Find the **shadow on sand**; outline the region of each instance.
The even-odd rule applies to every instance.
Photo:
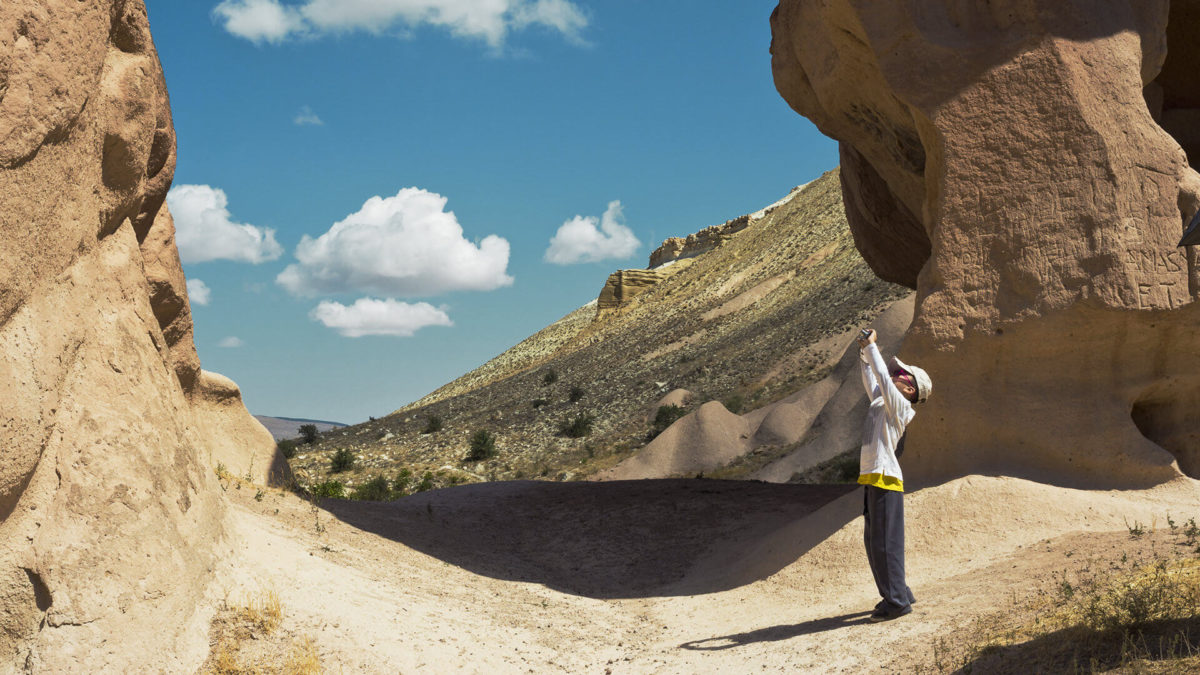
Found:
[[[807,621],[798,624],[775,626],[727,636],[711,638],[683,643],[680,648],[699,651],[712,651],[729,649],[755,643],[781,641],[801,636],[824,632],[850,626],[869,623],[869,611]]]
[[[856,486],[781,485],[757,482],[696,479],[669,479],[583,483],[521,481],[477,484],[424,493],[387,503],[326,500],[323,506],[340,520],[475,573],[499,579],[538,583],[571,594],[608,599],[710,593],[741,586],[777,572],[861,513],[861,500],[850,495]]]

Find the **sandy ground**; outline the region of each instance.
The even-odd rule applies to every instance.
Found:
[[[237,556],[218,582],[227,594],[273,588],[283,601],[286,633],[313,636],[327,672],[672,673],[717,672],[894,672],[929,663],[936,638],[952,636],[973,619],[1046,586],[1077,552],[1108,545],[1127,534],[1126,522],[1157,523],[1200,516],[1200,483],[1183,478],[1150,491],[1088,491],[1054,487],[1017,479],[973,476],[907,494],[909,582],[919,600],[912,615],[881,625],[865,621],[877,599],[861,548],[861,492],[848,486],[803,486],[731,481],[679,480],[572,483],[521,482],[482,484],[426,493],[387,504],[329,501],[319,510],[290,494],[267,492],[256,502],[254,487],[228,490],[233,504]]]

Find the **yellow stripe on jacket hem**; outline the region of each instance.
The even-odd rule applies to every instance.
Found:
[[[904,490],[902,480],[879,473],[860,474],[857,482],[862,485],[867,485],[876,487],[882,489],[903,492]]]

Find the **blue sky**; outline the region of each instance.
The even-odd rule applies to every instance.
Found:
[[[178,140],[178,164],[170,202],[191,292],[196,344],[204,367],[237,380],[252,413],[353,422],[387,414],[482,363],[596,296],[610,271],[646,265],[649,253],[667,236],[681,236],[765,206],[837,164],[836,145],[788,108],[772,87],[769,53],[771,0],[728,2],[596,0],[147,0],[153,34],[166,74]]]

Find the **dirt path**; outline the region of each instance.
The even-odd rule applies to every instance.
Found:
[[[232,490],[239,555],[224,575],[226,589],[273,588],[284,602],[284,631],[313,637],[329,672],[559,672],[606,673],[757,672],[893,672],[930,662],[933,644],[998,606],[1036,590],[1079,553],[1107,545],[1126,531],[1124,523],[1200,517],[1200,488],[1185,479],[1145,492],[1093,492],[1051,487],[1016,479],[969,477],[907,496],[909,581],[919,599],[914,614],[879,626],[865,620],[876,598],[861,550],[861,493],[844,488],[698,480],[563,484],[530,482],[486,484],[427,493],[388,504],[337,502],[318,512],[294,496],[271,492],[256,502],[253,490]]]

